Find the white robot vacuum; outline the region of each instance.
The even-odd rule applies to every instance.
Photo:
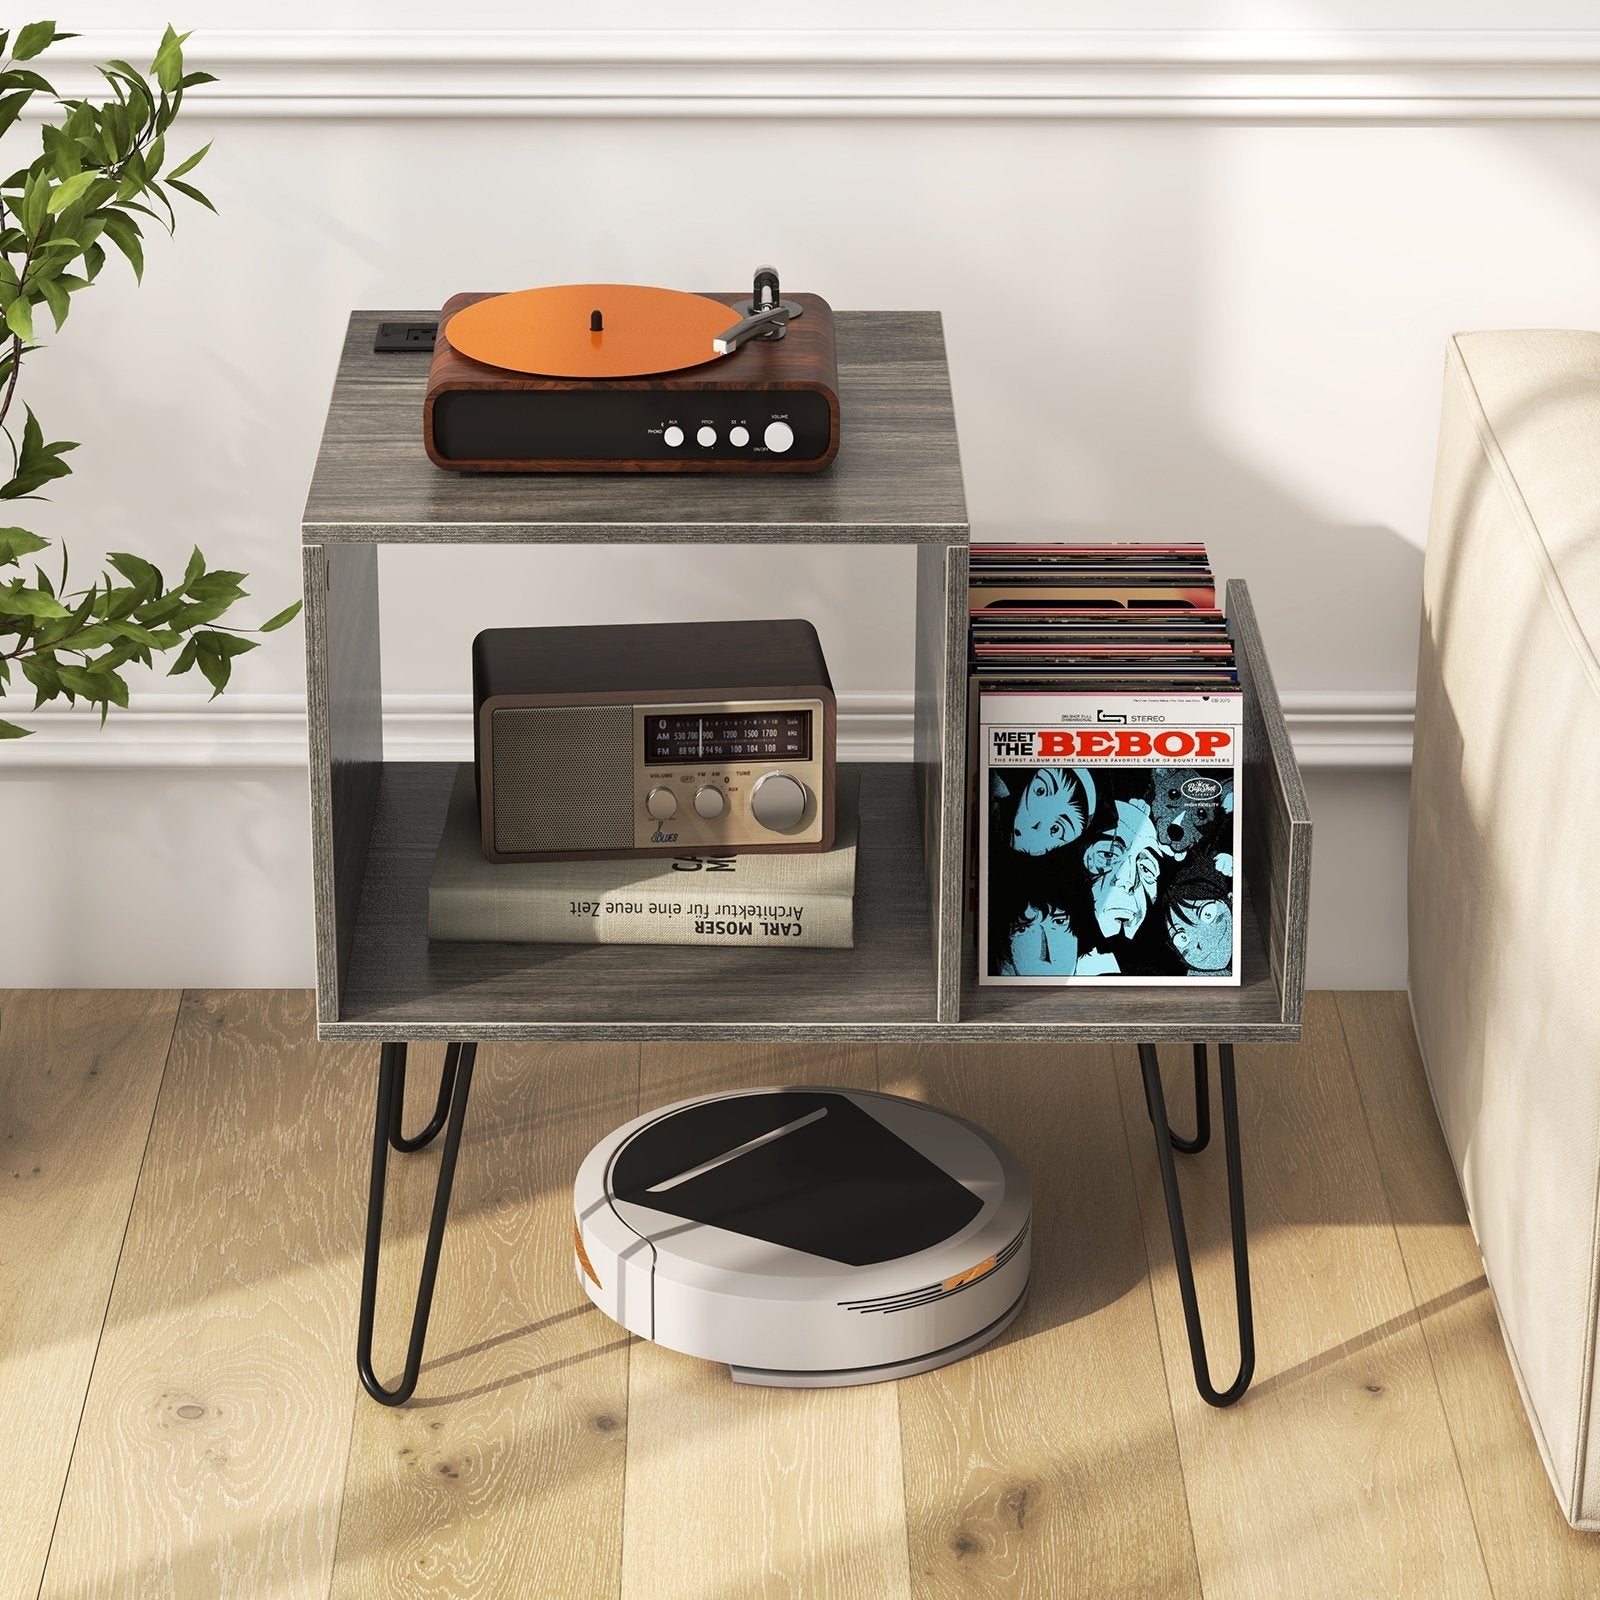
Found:
[[[788,1387],[839,1386],[898,1378],[959,1360],[995,1338],[1018,1315],[1029,1278],[1031,1197],[1026,1173],[1008,1148],[973,1123],[920,1102],[868,1091],[784,1086],[687,1099],[643,1115],[604,1138],[583,1161],[575,1185],[576,1274],[592,1301],[623,1328],[677,1351],[728,1364],[736,1382]]]

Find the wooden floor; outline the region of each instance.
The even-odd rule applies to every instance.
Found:
[[[560,1597],[659,1600],[970,1597],[1574,1597],[1600,1594],[1600,1538],[1572,1533],[1558,1514],[1521,1408],[1398,994],[1314,995],[1303,1045],[1240,1050],[1241,1102],[1260,1356],[1254,1389],[1233,1411],[1208,1410],[1192,1383],[1154,1156],[1133,1048],[494,1046],[482,1050],[419,1399],[393,1412],[360,1396],[352,1367],[376,1050],[316,1044],[306,994],[13,992],[0,1008],[0,1600]],[[929,1099],[983,1122],[1020,1152],[1036,1184],[1034,1283],[1024,1314],[992,1348],[957,1366],[891,1385],[810,1393],[738,1389],[721,1369],[629,1338],[586,1304],[570,1265],[571,1175],[592,1142],[637,1111],[707,1088],[798,1080],[871,1086]],[[396,1371],[437,1158],[432,1151],[392,1162],[379,1364]],[[1233,1362],[1221,1141],[1180,1165],[1218,1373]],[[417,1049],[408,1124],[425,1116],[439,1051]],[[1187,1121],[1184,1062],[1171,1050],[1169,1094]]]

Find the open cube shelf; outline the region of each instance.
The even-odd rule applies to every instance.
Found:
[[[964,934],[967,713],[967,524],[940,322],[937,313],[838,313],[844,445],[832,470],[813,476],[469,476],[439,472],[420,449],[424,360],[371,354],[376,323],[426,314],[374,310],[353,315],[303,523],[320,1036],[347,1039],[698,1038],[986,1038],[1295,1039],[1300,1031],[1310,847],[1310,816],[1245,584],[1227,586],[1245,693],[1243,986],[1236,988],[980,989]],[[617,542],[904,544],[917,545],[915,761],[863,765],[855,948],[846,950],[429,943],[426,886],[455,768],[449,764],[383,760],[377,549],[384,543],[578,543]]]

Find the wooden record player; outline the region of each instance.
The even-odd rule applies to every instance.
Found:
[[[442,309],[424,408],[424,438],[429,457],[440,467],[463,472],[812,472],[828,466],[838,450],[840,422],[833,315],[826,301],[815,295],[782,296],[776,271],[761,267],[750,295],[701,294],[627,285],[569,285],[502,294],[460,294]]]

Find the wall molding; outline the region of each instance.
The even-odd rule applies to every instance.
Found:
[[[221,773],[306,767],[305,701],[297,694],[233,694],[214,703],[197,694],[152,694],[134,698],[128,710],[114,712],[102,731],[97,713],[51,705],[34,714],[14,705],[7,715],[39,730],[30,738],[0,745],[0,782],[9,774],[75,768],[103,770],[201,768]],[[1409,691],[1312,691],[1288,691],[1281,696],[1298,760],[1304,768],[1403,769],[1410,764],[1413,698]],[[385,696],[385,748],[390,759],[424,761],[471,760],[470,703],[464,696],[416,693]],[[908,691],[840,693],[839,749],[850,760],[909,761],[912,755],[912,698]]]
[[[1032,118],[1395,121],[1580,118],[1600,117],[1600,30],[1127,30],[332,30],[237,30],[201,28],[189,46],[190,59],[222,80],[192,93],[194,111],[222,117],[393,118],[571,117]],[[149,31],[97,30],[53,47],[44,64],[63,93],[80,93],[99,82],[89,69],[106,57],[148,55]]]

